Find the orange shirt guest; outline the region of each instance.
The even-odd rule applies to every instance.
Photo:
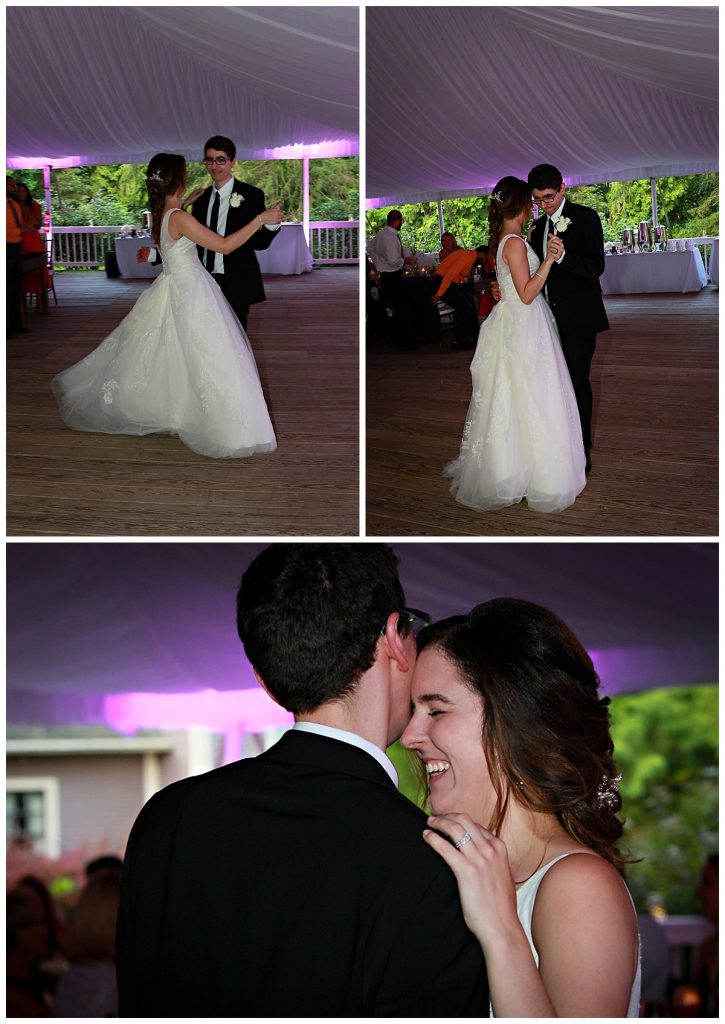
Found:
[[[444,232],[441,236],[441,249],[439,253],[439,263],[444,261],[452,252],[461,250],[461,247],[457,242],[454,235],[449,232]]]
[[[434,297],[436,301],[443,298],[452,283],[462,284],[471,272],[475,263],[481,261],[488,253],[487,247],[480,247],[473,250],[457,249],[444,259],[436,270],[436,277],[441,278],[441,282]]]
[[[7,197],[6,202],[6,336],[10,338],[17,333],[29,333],[23,322],[23,262],[22,239],[24,233],[22,208],[16,199],[16,181],[9,176],[6,180]]]
[[[433,279],[436,290],[432,297],[433,304],[443,298],[455,310],[454,319],[455,335],[452,345],[453,350],[466,350],[474,348],[476,344],[479,326],[478,315],[473,296],[463,285],[475,263],[482,261],[488,250],[481,247],[473,250],[460,249],[451,253],[439,266]]]

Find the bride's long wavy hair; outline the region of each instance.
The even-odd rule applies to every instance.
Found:
[[[599,680],[589,656],[572,631],[553,612],[519,599],[495,599],[475,607],[468,615],[452,617],[422,631],[418,640],[418,652],[433,647],[457,668],[467,685],[481,699],[483,710],[483,751],[497,799],[490,822],[482,823],[498,835],[511,799],[532,810],[554,815],[570,836],[600,854],[620,870],[627,861],[617,847],[624,828],[616,813],[622,805],[618,793],[612,785],[602,800],[603,780],[614,780],[617,776],[610,733],[609,697],[599,697]]]
[[[159,153],[154,156],[148,164],[146,178],[149,210],[152,218],[151,232],[154,240],[158,246],[160,238],[160,231],[163,209],[167,195],[172,195],[185,186],[186,180],[186,163],[183,157],[175,154]]]
[[[491,195],[488,214],[489,228],[489,251],[495,258],[497,251],[504,219],[514,217],[521,213],[531,201],[531,190],[527,182],[512,176],[506,176],[497,183]]]

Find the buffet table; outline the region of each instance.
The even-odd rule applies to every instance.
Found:
[[[668,292],[679,292],[684,293],[698,291],[707,285],[707,275],[701,253],[696,249],[686,251],[641,253],[606,255],[605,260],[605,270],[600,279],[603,295]]]
[[[283,223],[279,230],[279,237],[274,240],[268,249],[256,252],[260,268],[263,274],[299,275],[313,270],[313,259],[305,237],[303,225],[299,223]]]
[[[155,267],[151,262],[138,262],[136,258],[139,249],[146,247],[154,247],[153,239],[149,237],[140,237],[118,237],[115,241],[115,249],[119,272],[123,278],[155,278],[161,273],[162,267],[160,263]]]
[[[299,223],[283,223],[279,230],[279,235],[267,249],[256,253],[262,274],[299,275],[313,270],[313,259],[305,238],[303,225]],[[115,246],[118,266],[121,276],[127,278],[154,278],[163,270],[160,263],[155,266],[149,262],[137,263],[136,254],[141,247],[154,247],[153,239],[147,237],[118,237],[115,242]]]

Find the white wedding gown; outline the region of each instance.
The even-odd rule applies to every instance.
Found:
[[[572,854],[564,853],[556,857],[539,869],[527,880],[517,888],[517,914],[528,940],[537,968],[539,964],[539,955],[534,942],[532,932],[532,922],[535,903],[540,885],[545,875],[557,862]],[[641,944],[640,940],[638,951],[637,967],[630,992],[628,1007],[626,1017],[638,1017],[642,983]],[[633,902],[633,912],[637,913]],[[489,1016],[494,1016],[492,1008]]]
[[[451,492],[458,502],[475,509],[486,510],[512,505],[525,497],[530,508],[543,512],[557,512],[572,504],[585,485],[585,457],[577,405],[552,312],[541,293],[527,306],[519,297],[502,254],[504,243],[515,235],[507,235],[499,242],[496,261],[501,298],[481,327],[476,351],[471,366],[473,393],[465,423],[459,456],[445,467],[443,475],[453,477]],[[530,274],[537,270],[541,263],[529,245],[525,242]]]
[[[173,241],[168,231],[169,210],[163,219],[159,238],[164,270],[115,330],[89,355],[54,378],[52,385],[64,422],[74,430],[139,435],[154,433],[177,435],[193,451],[215,458],[239,458],[276,449],[276,441],[261,387],[257,367],[247,336],[220,289],[198,259],[196,245],[185,236]]]

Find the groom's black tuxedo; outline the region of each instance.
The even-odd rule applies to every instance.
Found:
[[[596,343],[596,333],[610,329],[602,298],[599,276],[604,272],[604,247],[602,226],[598,215],[593,209],[565,200],[561,216],[570,219],[570,225],[560,233],[565,246],[565,255],[561,264],[554,264],[549,272],[546,293],[560,333],[562,349],[569,369],[581,419],[584,447],[588,451],[591,446],[592,397],[589,374]],[[545,231],[547,218],[544,214],[535,221],[529,244],[543,261],[546,246]]]
[[[452,872],[421,838],[426,817],[397,791],[382,767],[367,752],[335,739],[290,730],[269,752],[170,786],[148,801],[132,830],[125,859],[117,948],[120,1016],[288,1017],[387,1016],[488,1016],[488,994],[481,950],[464,924]]]
[[[249,305],[265,301],[265,294],[256,252],[267,249],[279,232],[263,227],[245,243],[233,252],[223,257],[224,275],[214,276],[235,313],[245,327]],[[242,228],[265,210],[264,194],[262,190],[250,184],[235,179],[232,193],[241,196],[238,207],[230,204],[226,220],[225,237]],[[206,226],[208,208],[214,188],[210,185],[193,204],[190,212],[202,225]],[[205,250],[198,246],[200,259],[204,259]]]

